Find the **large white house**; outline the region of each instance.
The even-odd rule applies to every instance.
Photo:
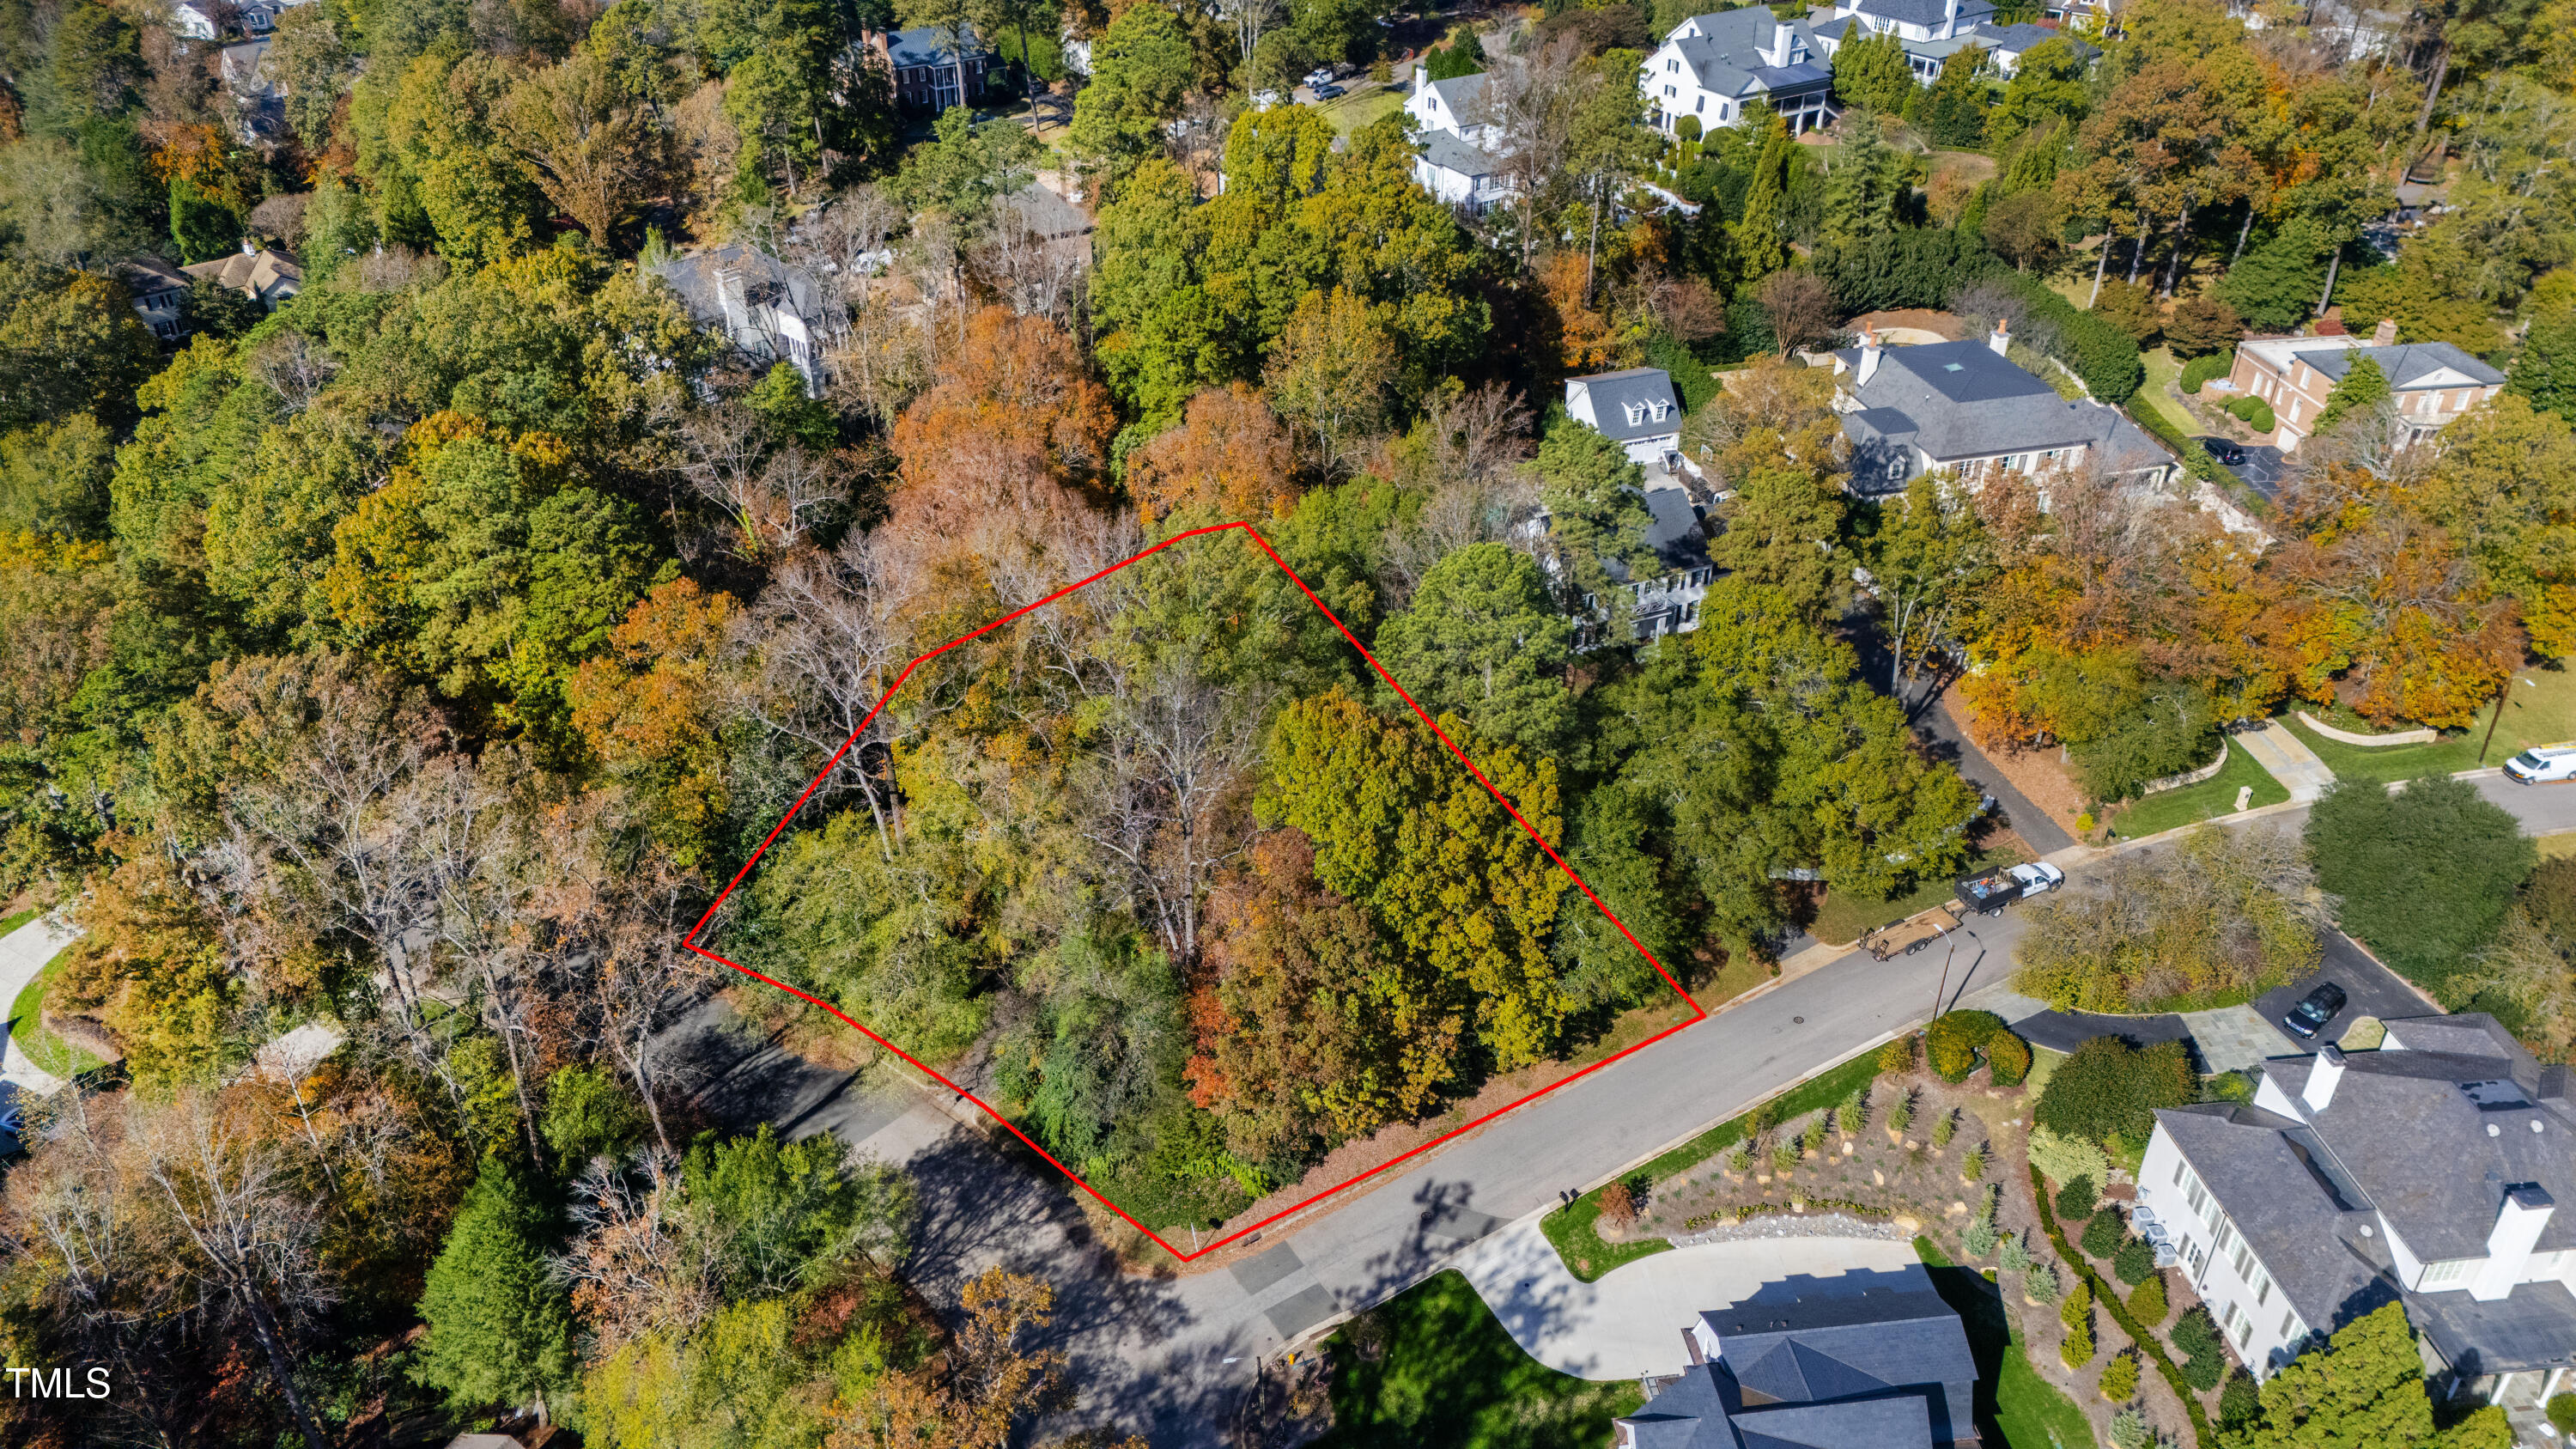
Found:
[[[1676,133],[1683,117],[1695,118],[1702,132],[1741,123],[1745,106],[1759,100],[1785,119],[1792,135],[1819,128],[1832,121],[1831,76],[1826,66],[1828,55],[1803,19],[1784,20],[1768,8],[1750,7],[1690,17],[1675,28],[1641,66],[1640,85],[1652,126],[1668,134]]]
[[[1656,555],[1652,566],[1634,573],[1615,559],[1607,567],[1622,596],[1615,602],[1587,600],[1596,616],[1582,627],[1585,646],[1607,642],[1650,642],[1666,634],[1695,631],[1700,619],[1700,605],[1716,573],[1706,549],[1713,526],[1705,523],[1694,495],[1699,471],[1678,448],[1683,413],[1668,372],[1652,368],[1634,368],[1567,380],[1565,400],[1569,415],[1620,445],[1626,456],[1642,470],[1637,488],[1651,519],[1642,542]]]
[[[1984,0],[1836,0],[1831,19],[1813,24],[1813,37],[1828,60],[1845,41],[1871,35],[1892,35],[1899,42],[1919,83],[1929,86],[1950,56],[1971,46],[1980,47],[2000,72],[2010,76],[2028,49],[2061,35],[2058,30],[2034,24],[1996,24],[1996,7]],[[2081,55],[2092,56],[2094,48],[2075,41]]]
[[[2379,1049],[2347,1052],[2337,1046],[2267,1061],[2252,1104],[2213,1103],[2162,1111],[2138,1174],[2138,1202],[2179,1253],[2179,1265],[2248,1368],[2265,1376],[2356,1317],[2398,1300],[2447,1372],[2452,1392],[2483,1390],[2492,1402],[2555,1393],[2576,1363],[2576,1216],[2557,1218],[2557,1203],[2576,1200],[2576,1126],[2567,1067],[2542,1065],[2489,1015],[2471,1014],[2389,1020]]]
[[[1478,215],[1513,196],[1514,184],[1490,149],[1497,130],[1479,102],[1486,79],[1483,73],[1431,82],[1423,65],[1415,65],[1412,92],[1404,107],[1416,124],[1419,149],[1414,164],[1415,179],[1438,200]]]

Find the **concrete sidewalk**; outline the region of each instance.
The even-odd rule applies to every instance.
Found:
[[[2331,769],[2287,728],[2274,719],[2261,728],[2233,736],[2262,767],[2289,790],[2289,804],[2313,803],[2335,778]]]
[[[1902,1239],[1780,1236],[1677,1248],[1622,1267],[1587,1285],[1572,1277],[1532,1217],[1493,1233],[1451,1260],[1526,1353],[1552,1369],[1596,1381],[1632,1380],[1643,1374],[1676,1374],[1688,1365],[1682,1332],[1697,1315],[1747,1298],[1763,1285],[1794,1275],[1837,1276],[1854,1269],[1895,1270],[1919,1261],[1910,1243]]]

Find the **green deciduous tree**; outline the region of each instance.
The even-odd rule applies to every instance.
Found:
[[[1571,703],[1564,676],[1572,639],[1572,625],[1552,605],[1541,569],[1528,556],[1497,543],[1481,543],[1447,554],[1426,573],[1405,610],[1385,621],[1373,651],[1398,684],[1434,715],[1457,713],[1478,736],[1514,746],[1533,759],[1553,756],[1570,719]]]
[[[1076,97],[1075,115],[1065,144],[1084,166],[1103,176],[1114,189],[1140,161],[1160,150],[1162,123],[1177,115],[1194,68],[1190,39],[1170,10],[1151,4],[1128,7],[1093,44],[1091,80]]]
[[[1971,44],[1946,57],[1932,86],[1917,98],[1910,113],[1927,138],[1938,146],[1974,146],[1984,139],[1988,122],[1985,75],[1988,57],[1983,47]]]
[[[2131,1047],[2124,1039],[2105,1036],[2086,1041],[2056,1069],[2034,1107],[2034,1122],[2062,1136],[2107,1145],[2115,1155],[2135,1159],[2153,1134],[2155,1110],[2184,1106],[2198,1099],[2198,1083],[2182,1043],[2165,1041],[2142,1049]]]
[[[2352,359],[2344,378],[2335,385],[2316,420],[2314,432],[2323,434],[2347,416],[2366,415],[2393,402],[2393,391],[2384,372],[2373,358],[2363,355]]]
[[[2468,782],[2436,777],[2412,782],[2393,795],[2371,783],[2331,785],[2312,811],[2305,833],[2321,889],[2338,898],[2337,922],[2410,978],[2438,990],[2496,932],[2536,859],[2535,847],[2510,814],[2483,799]]]
[[[1620,619],[1617,580],[1645,577],[1654,568],[1654,556],[1643,540],[1652,521],[1641,492],[1643,471],[1618,444],[1590,428],[1570,420],[1547,433],[1532,467],[1540,485],[1541,500],[1549,510],[1549,538],[1559,561],[1559,578],[1578,594],[1591,596],[1590,608],[1607,610],[1614,621]]]
[[[2219,992],[2257,992],[2306,972],[2318,960],[2314,914],[2305,904],[2308,874],[2302,850],[2284,833],[2208,830],[2193,833],[2155,858],[2123,857],[2100,885],[2045,899],[2031,907],[2036,926],[2016,947],[2017,987],[2068,1011],[2141,1011],[2172,998]]]
[[[1988,142],[1999,146],[2050,124],[2070,125],[2081,120],[2089,109],[2086,75],[2090,67],[2088,58],[2078,52],[2074,40],[2061,36],[2044,41],[2024,51],[2003,96],[1986,118]]]

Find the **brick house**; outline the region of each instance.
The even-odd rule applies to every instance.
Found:
[[[959,51],[944,26],[924,26],[895,32],[866,31],[861,42],[891,74],[896,97],[903,106],[941,111],[973,100],[986,90],[988,73],[998,64],[994,51],[981,40],[972,25],[961,28],[965,93],[959,95]]]
[[[2311,434],[2328,398],[2359,356],[2375,360],[2394,393],[2399,415],[2410,427],[2414,440],[2424,439],[2501,389],[2506,375],[2450,342],[2396,344],[2396,323],[2384,319],[2368,343],[2350,336],[2257,338],[2240,344],[2228,385],[2233,392],[2261,397],[2275,412],[2278,446],[2291,453]]]

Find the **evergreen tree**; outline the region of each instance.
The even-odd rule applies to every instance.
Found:
[[[1891,113],[1902,111],[1918,89],[1907,55],[1892,32],[1851,39],[1837,49],[1831,61],[1834,91],[1849,109]]]
[[[488,1159],[462,1203],[441,1253],[429,1270],[419,1310],[427,1329],[413,1373],[421,1383],[446,1393],[452,1406],[462,1411],[498,1404],[544,1403],[547,1394],[570,1379],[574,1370],[569,1302],[547,1267],[544,1254],[555,1233],[554,1219],[519,1172],[496,1159]]]
[[[2576,423],[2576,304],[2541,312],[2534,317],[2526,332],[2522,351],[2510,373],[2509,388],[2539,407]]]
[[[1726,506],[1723,530],[1709,549],[1714,564],[1757,586],[1779,591],[1790,607],[1803,618],[1820,621],[1830,617],[1848,600],[1850,558],[1840,543],[1844,510],[1840,488],[1803,468],[1761,467],[1747,470],[1736,482],[1736,495]]]
[[[1830,240],[1851,244],[1886,233],[1895,225],[1895,205],[1903,190],[1901,156],[1883,140],[1875,112],[1861,111],[1846,117],[1844,128],[1848,137],[1838,149],[1825,183],[1825,233]]]
[[[1933,85],[1916,99],[1913,114],[1920,128],[1934,144],[1945,146],[1974,146],[1984,138],[1987,124],[1986,89],[1983,77],[1988,55],[1982,47],[1970,45],[1947,57]]]
[[[1643,469],[1627,458],[1621,446],[1580,423],[1568,422],[1552,430],[1541,444],[1536,461],[1542,501],[1548,509],[1550,534],[1566,565],[1566,576],[1579,593],[1592,595],[1598,608],[1611,608],[1615,581],[1608,565],[1615,561],[1630,578],[1652,568],[1655,558],[1643,541],[1652,520],[1642,498]]]
[[[2365,415],[2394,397],[2385,373],[2374,359],[2365,355],[2353,358],[2344,378],[2332,389],[2328,401],[2316,420],[2315,432],[2324,433],[2346,416]]]
[[[2423,1387],[2423,1366],[2402,1304],[2389,1303],[2335,1333],[2327,1347],[2305,1354],[2279,1370],[2260,1390],[2260,1412],[2248,1423],[2222,1434],[2223,1449],[2324,1449],[2347,1445],[2420,1445],[2434,1438],[2430,1403]]]
[[[2247,253],[2213,288],[2213,293],[2261,332],[2276,333],[2291,331],[2307,318],[2324,281],[2325,251],[2305,225],[2293,223]]]
[[[1741,219],[1736,225],[1737,253],[1743,278],[1766,276],[1784,266],[1788,256],[1781,234],[1787,195],[1790,143],[1785,124],[1775,117],[1771,122],[1755,163]]]
[[[1563,675],[1571,644],[1571,624],[1551,606],[1542,572],[1532,559],[1501,544],[1483,542],[1446,555],[1426,573],[1407,609],[1386,622],[1378,635],[1375,652],[1394,680],[1431,714],[1457,713],[1482,737],[1514,744],[1533,757],[1553,756],[1568,721],[1570,702]]]

